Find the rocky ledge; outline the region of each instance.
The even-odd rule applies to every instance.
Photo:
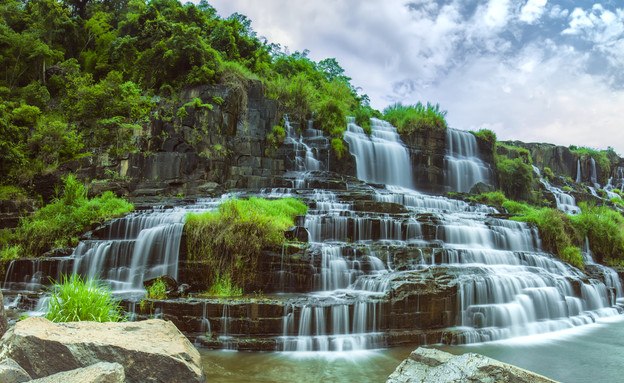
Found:
[[[555,381],[523,369],[474,353],[468,353],[458,356],[435,349],[425,348],[419,348],[410,354],[408,358],[402,362],[390,376],[386,383],[418,383],[477,382],[553,383]]]
[[[44,318],[32,317],[19,322],[5,333],[0,342],[0,382],[10,381],[21,382],[41,378],[43,382],[149,382],[206,382],[205,374],[201,366],[201,359],[198,351],[171,322],[160,320],[149,320],[138,322],[112,323],[80,322],[53,323]]]

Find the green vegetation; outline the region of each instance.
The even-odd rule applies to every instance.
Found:
[[[490,149],[494,154],[496,149],[497,139],[496,135],[493,131],[486,129],[481,129],[478,131],[471,131],[472,134],[479,139],[483,140],[488,143]]]
[[[64,275],[61,280],[54,283],[50,289],[51,294],[51,298],[48,305],[48,311],[45,317],[51,321],[56,322],[87,321],[104,322],[117,322],[124,319],[123,311],[118,302],[112,295],[111,290],[107,287],[90,278],[84,280],[76,274],[73,274],[68,278]]]
[[[278,125],[272,127],[272,133],[267,134],[267,141],[269,145],[277,149],[278,148],[283,144],[286,136],[286,132],[282,126],[276,126]]]
[[[585,203],[578,203],[582,211],[578,216],[569,217],[579,231],[583,238],[587,236],[592,251],[597,262],[615,265],[621,264],[624,259],[624,217],[619,212],[610,209],[606,206],[595,206]]]
[[[404,106],[400,102],[386,108],[383,112],[384,118],[396,127],[398,132],[403,135],[407,135],[424,130],[445,130],[448,126],[445,120],[446,111],[441,111],[438,104],[434,106],[428,102],[426,106],[420,103],[414,105]]]
[[[152,299],[161,300],[167,298],[166,285],[162,278],[158,277],[147,290],[147,298]]]
[[[473,195],[469,197],[470,200],[476,202],[492,206],[498,207],[502,207],[504,203],[508,201],[504,194],[500,191],[491,192],[483,193],[479,195]]]
[[[307,57],[307,51],[288,54],[279,46],[257,37],[247,16],[236,13],[226,18],[218,16],[216,10],[204,0],[197,5],[173,0],[89,1],[41,0],[5,0],[0,7],[0,164],[0,184],[27,184],[35,174],[56,169],[61,163],[92,154],[107,153],[113,157],[139,149],[140,130],[149,126],[150,118],[184,118],[193,108],[211,110],[214,104],[221,105],[225,102],[219,95],[203,101],[197,98],[182,106],[163,106],[163,99],[175,100],[180,90],[189,86],[220,83],[229,85],[241,102],[236,108],[245,107],[247,90],[255,80],[264,82],[267,95],[283,103],[281,112],[290,114],[292,121],[306,121],[313,117],[316,125],[334,138],[342,139],[347,115],[354,115],[366,126],[365,116],[380,116],[368,104],[368,97],[357,93],[337,61],[331,58],[315,62]]]
[[[78,236],[86,231],[95,223],[101,223],[107,220],[126,214],[134,209],[133,205],[121,199],[115,197],[112,192],[105,192],[102,196],[88,199],[85,187],[72,175],[68,175],[64,180],[63,192],[51,203],[43,207],[31,216],[23,217],[14,232],[7,235],[7,240],[0,252],[0,258],[9,258],[31,256],[40,256],[44,253],[54,248],[76,246]]]
[[[285,241],[284,230],[294,225],[294,216],[307,213],[307,206],[297,199],[289,198],[274,200],[261,199],[252,197],[248,200],[233,199],[222,203],[216,211],[199,214],[189,214],[184,229],[186,233],[190,259],[208,263],[213,271],[212,275],[208,276],[211,286],[210,291],[225,291],[230,294],[244,288],[246,279],[252,275],[256,267],[258,258],[262,249],[278,250]]]
[[[569,148],[571,152],[577,154],[582,160],[589,157],[593,158],[595,162],[597,167],[602,175],[604,179],[599,181],[603,183],[611,172],[611,162],[610,157],[618,158],[614,151],[610,148],[606,150],[602,150],[600,151],[586,147],[579,147],[572,145]]]
[[[217,273],[214,282],[206,294],[210,296],[227,297],[231,297],[242,296],[242,289],[233,285],[232,280],[229,274],[219,275],[221,274]]]
[[[543,172],[544,177],[548,180],[551,181],[555,178],[553,171],[548,167],[544,167]]]
[[[507,158],[504,156],[498,156],[496,163],[497,170],[499,181],[499,186],[506,196],[513,199],[528,199],[527,196],[530,196],[533,182],[533,168],[519,157],[512,160]]]

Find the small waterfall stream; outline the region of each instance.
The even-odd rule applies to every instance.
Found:
[[[472,186],[480,182],[488,184],[492,184],[492,172],[489,166],[484,161],[479,158],[479,152],[475,136],[470,132],[449,128],[447,128],[446,139],[447,154],[444,159],[446,176],[445,177],[447,186],[449,191],[462,192],[469,192]]]

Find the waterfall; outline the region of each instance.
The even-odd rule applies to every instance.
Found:
[[[371,118],[371,137],[367,136],[363,129],[355,124],[355,118],[349,118],[344,138],[349,144],[349,149],[356,159],[357,167],[357,178],[372,183],[401,186],[412,189],[415,187],[413,177],[409,151],[400,138],[395,128],[389,122]]]
[[[590,181],[595,188],[600,189],[600,184],[598,184],[597,179],[597,174],[596,165],[595,161],[593,157],[590,157]]]
[[[476,139],[474,135],[470,132],[447,128],[446,139],[447,154],[444,159],[445,167],[445,178],[447,186],[450,191],[461,192],[469,192],[473,185],[480,182],[488,184],[492,184],[492,177],[490,167],[483,161],[479,157],[479,153]]]
[[[577,170],[576,181],[577,183],[581,183],[582,181],[581,172],[581,168],[580,159],[581,158],[577,159]]]

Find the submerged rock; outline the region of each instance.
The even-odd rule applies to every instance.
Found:
[[[34,378],[40,378],[61,372],[89,366],[102,361],[121,364],[124,368],[127,382],[206,382],[205,374],[202,369],[199,352],[171,322],[156,319],[139,322],[115,323],[77,322],[53,323],[44,318],[32,317],[18,323],[6,333],[0,344],[0,359],[12,358]]]
[[[474,353],[468,353],[456,356],[436,349],[424,348],[419,348],[410,354],[408,358],[401,363],[388,379],[386,383],[420,382],[424,383],[461,382],[490,382],[541,383],[554,383],[555,381],[529,371]]]

